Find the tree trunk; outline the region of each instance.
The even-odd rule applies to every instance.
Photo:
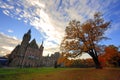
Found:
[[[96,69],[102,69],[102,67],[98,59],[98,57],[96,53],[93,53],[96,51],[90,50],[88,53],[92,58],[95,64]]]
[[[102,69],[102,67],[97,57],[95,56],[92,57],[92,58],[95,64],[97,70],[98,69]]]

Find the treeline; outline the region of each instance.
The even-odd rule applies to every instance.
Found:
[[[110,46],[105,46],[103,52],[99,53],[99,54],[98,58],[102,67],[120,67],[120,53],[119,48],[113,45],[108,45]],[[65,67],[84,67],[82,68],[90,67],[94,67],[95,66],[94,62],[92,58],[84,59],[70,59],[67,57],[63,55],[61,55],[61,56],[58,60],[57,64],[58,64]]]

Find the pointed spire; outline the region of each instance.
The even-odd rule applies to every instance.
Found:
[[[23,39],[21,44],[28,44],[31,38],[31,29],[29,29],[27,33],[24,34]]]
[[[43,45],[44,41],[42,39],[42,44],[40,45]]]
[[[27,33],[27,34],[31,34],[31,29],[29,29]]]
[[[39,49],[40,51],[40,56],[44,55],[43,54],[44,46],[43,47],[43,42],[42,40],[42,44],[41,44]]]
[[[43,44],[44,42],[43,40],[40,46],[40,48],[43,48]]]

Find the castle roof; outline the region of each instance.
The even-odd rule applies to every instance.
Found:
[[[35,39],[34,39],[30,42],[29,46],[32,48],[38,49],[38,46]]]

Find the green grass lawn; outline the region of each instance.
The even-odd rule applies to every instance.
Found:
[[[92,68],[56,68],[58,69],[52,68],[5,68],[7,69],[3,68],[0,68],[0,80],[120,80],[120,68],[113,68],[101,69],[97,69],[99,70]]]
[[[0,68],[0,80],[32,80],[31,77],[33,77],[37,75],[38,74],[42,74],[42,75],[51,73],[63,70],[67,70],[67,68],[56,68],[58,69],[52,68]]]
[[[28,73],[46,73],[53,72],[59,70],[66,69],[64,68],[60,68],[56,69],[52,68],[0,68],[0,75],[4,75],[7,74],[5,75],[11,74],[15,74]]]

